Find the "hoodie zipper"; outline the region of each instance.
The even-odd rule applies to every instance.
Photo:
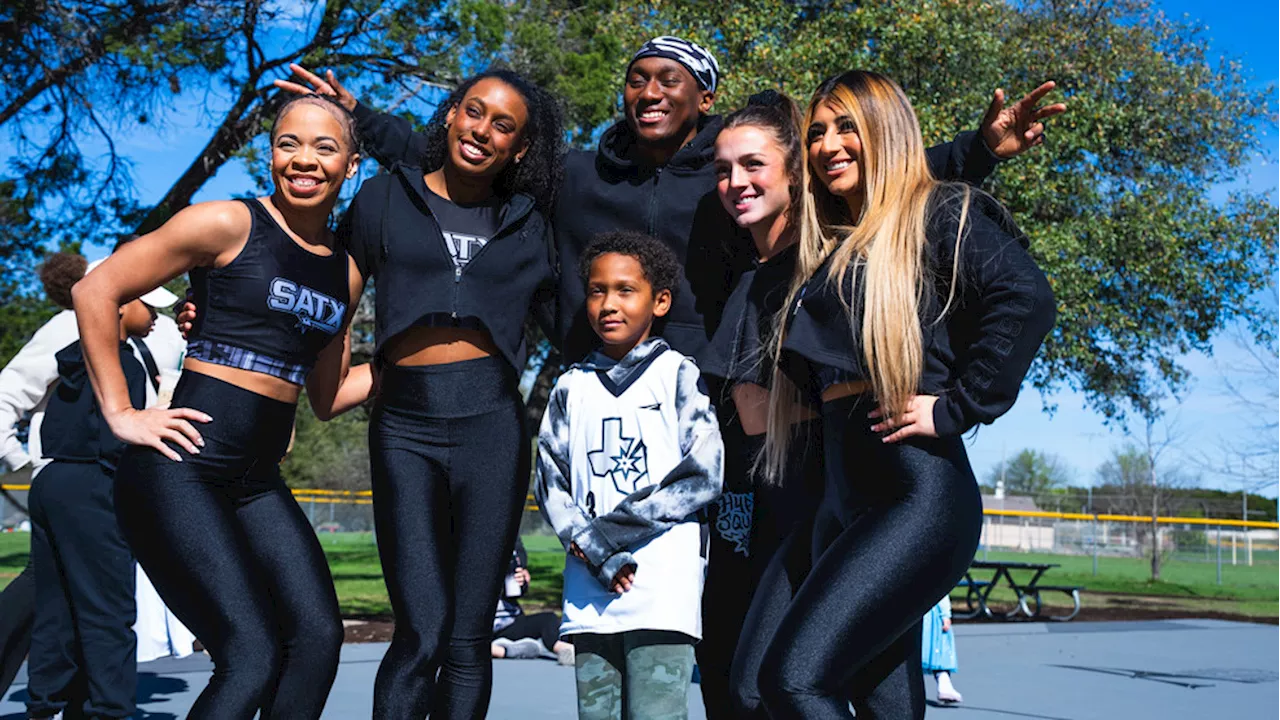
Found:
[[[518,228],[516,227],[527,213],[527,212],[518,217],[506,222],[501,223],[494,235],[472,256],[465,266],[458,266],[455,260],[454,288],[451,319],[457,319],[458,298],[460,293],[460,286],[463,274],[465,268],[470,266],[477,261],[484,252],[495,242]],[[443,239],[443,230],[440,235]]]
[[[655,216],[658,185],[663,167],[659,167],[655,169],[654,178],[654,185],[650,200],[649,207],[647,227],[647,233],[652,236],[656,236],[655,222],[656,218]]]

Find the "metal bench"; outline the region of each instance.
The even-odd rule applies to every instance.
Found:
[[[1056,585],[1036,585],[1032,590],[1034,609],[1033,617],[1045,617],[1050,620],[1063,622],[1071,620],[1079,613],[1081,606],[1080,591],[1084,590],[1086,586]],[[1070,596],[1073,601],[1073,609],[1066,615],[1059,616],[1051,615],[1044,615],[1041,592],[1061,592]]]
[[[967,620],[976,618],[984,613],[989,614],[986,610],[983,600],[982,591],[985,587],[991,585],[991,581],[981,580],[976,580],[966,576],[957,583],[956,587],[962,587],[966,589],[965,599],[967,608],[965,612],[953,612],[954,617]]]

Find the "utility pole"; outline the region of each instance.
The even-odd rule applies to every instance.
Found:
[[[1156,470],[1157,453],[1153,443],[1153,422],[1148,418],[1146,428],[1146,455],[1148,462],[1148,470],[1152,494],[1151,513],[1152,552],[1151,563],[1152,580],[1160,580],[1160,547],[1158,518],[1158,488]]]

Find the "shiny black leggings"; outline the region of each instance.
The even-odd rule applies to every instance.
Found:
[[[188,718],[253,718],[260,710],[262,718],[319,718],[337,671],[343,632],[333,581],[315,533],[280,477],[278,464],[288,444],[295,406],[266,398],[219,380],[186,370],[175,389],[172,406],[198,408],[214,419],[198,427],[206,443],[198,456],[178,449],[182,462],[172,462],[150,448],[130,447],[118,468],[115,481],[116,512],[129,544],[164,601],[207,648],[215,664],[214,675],[191,709]]]
[[[812,523],[791,533],[770,562],[749,611],[730,677],[738,717],[784,719],[850,718],[850,702],[860,719],[925,717],[923,677],[919,667],[920,619],[963,575],[978,545],[982,503],[961,439],[914,439],[886,445],[870,429],[866,415],[875,405],[863,395],[824,403],[822,413],[826,481],[822,502]]]
[[[700,686],[707,720],[729,720],[737,717],[730,700],[730,668],[752,597],[770,561],[785,538],[799,525],[811,522],[822,493],[821,427],[818,420],[810,420],[794,425],[794,448],[780,483],[769,483],[754,462],[764,446],[764,435],[747,436],[736,421],[721,425],[726,454],[723,496],[710,509],[711,540],[707,575],[703,595],[703,637],[695,649],[701,677]]]
[[[380,666],[374,688],[374,717],[389,720],[482,718],[486,715],[492,687],[491,640],[494,609],[510,562],[529,481],[531,445],[523,427],[523,405],[506,362],[493,357],[434,366],[387,368],[382,374],[380,395],[369,427],[375,519],[380,557],[396,622],[392,643]]]

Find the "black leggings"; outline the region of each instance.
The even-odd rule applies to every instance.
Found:
[[[333,581],[316,535],[279,475],[278,464],[286,449],[296,406],[276,401],[213,378],[185,370],[175,390],[172,406],[197,408],[214,419],[198,426],[206,444],[196,456],[176,448],[183,462],[172,462],[150,448],[131,446],[118,469],[115,486],[116,510],[127,539],[163,600],[207,648],[215,664],[213,677],[190,711],[189,718],[252,718],[260,709],[262,718],[319,718],[336,674],[343,633]]]
[[[739,717],[787,719],[849,718],[851,701],[859,718],[924,718],[925,703],[919,660],[921,618],[963,575],[977,547],[981,526],[981,500],[961,439],[914,439],[886,445],[870,429],[866,414],[875,404],[863,395],[824,403],[822,413],[826,485],[821,506],[812,522],[790,534],[772,560],[753,599],[730,676]]]
[[[555,652],[554,647],[559,640],[560,617],[555,612],[543,612],[531,615],[522,614],[514,618],[512,624],[495,633],[492,637],[516,640],[527,638],[539,639],[549,652]]]
[[[817,421],[806,421],[796,425],[791,463],[779,483],[768,483],[754,463],[764,444],[764,435],[747,436],[736,419],[721,425],[725,448],[724,494],[710,509],[711,540],[707,575],[703,596],[703,639],[695,646],[700,675],[700,688],[708,720],[726,720],[737,717],[730,700],[730,668],[750,603],[767,565],[783,540],[798,524],[811,522],[822,493],[820,438],[821,428]]]
[[[377,673],[373,717],[400,720],[415,718],[483,718],[488,710],[492,683],[491,642],[494,609],[511,559],[529,481],[531,446],[523,427],[523,408],[512,372],[502,359],[491,357],[442,365],[386,368],[369,430],[373,496],[379,552],[396,623],[392,641]]]

